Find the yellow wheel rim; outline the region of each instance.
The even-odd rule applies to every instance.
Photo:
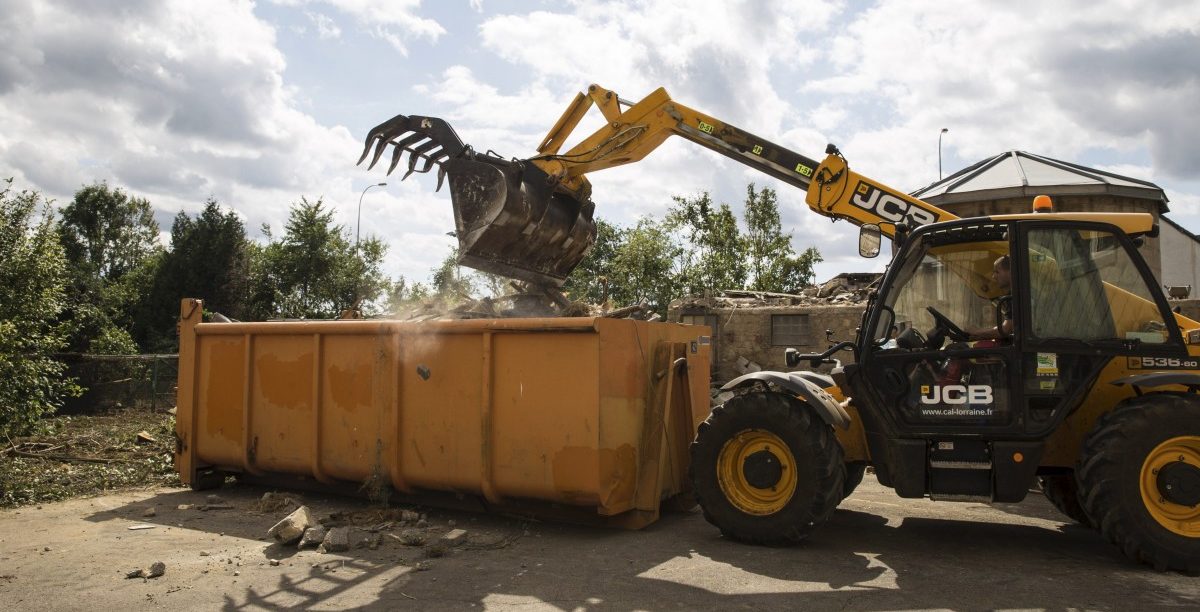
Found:
[[[1161,469],[1181,461],[1200,469],[1200,436],[1182,436],[1167,440],[1157,446],[1146,458],[1141,469],[1140,486],[1143,503],[1152,517],[1163,527],[1177,534],[1188,537],[1200,537],[1200,506],[1187,506],[1171,502],[1164,497],[1158,488],[1158,476]]]
[[[724,444],[718,457],[717,473],[719,484],[727,500],[740,511],[749,514],[763,516],[773,514],[783,509],[791,499],[795,491],[797,482],[795,458],[786,444],[776,435],[765,430],[749,429],[740,432]]]

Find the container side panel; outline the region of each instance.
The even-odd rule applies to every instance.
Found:
[[[602,320],[598,322],[600,362],[598,374],[601,399],[601,417],[600,446],[610,451],[604,454],[600,472],[602,481],[601,512],[608,514],[625,511],[633,507],[642,452],[643,423],[648,405],[651,373],[650,365],[654,347],[648,332],[648,324],[630,320]]]
[[[296,474],[311,474],[314,340],[312,335],[263,335],[255,337],[253,354],[250,416],[251,430],[251,454],[258,469]]]
[[[386,475],[386,458],[393,447],[390,436],[386,434],[392,403],[392,388],[389,382],[395,367],[390,335],[328,335],[323,338],[321,396],[319,407],[320,464],[330,476],[344,480],[361,481]]]
[[[401,437],[399,441],[400,471],[405,482],[412,486],[445,491],[480,492],[481,456],[480,416],[482,352],[482,334],[445,334],[407,332],[401,337],[400,387]]]
[[[243,424],[245,377],[245,344],[243,336],[225,336],[221,337],[197,337],[199,360],[196,404],[198,431],[193,433],[198,461],[206,465],[235,467],[242,465],[243,447]]]
[[[498,492],[503,496],[539,498],[580,505],[593,505],[598,502],[600,461],[599,432],[602,426],[599,405],[597,335],[590,333],[535,333],[531,334],[495,334],[493,341],[493,475]]]

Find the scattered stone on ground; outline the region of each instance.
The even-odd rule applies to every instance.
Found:
[[[128,530],[146,530],[153,529],[157,526],[148,524],[136,524],[129,527],[128,526]]]
[[[152,564],[149,571],[147,575],[148,578],[157,578],[164,575],[166,571],[166,564],[160,561]]]
[[[140,568],[130,571],[125,574],[125,579],[130,579],[141,578],[145,577],[145,570]]]
[[[148,431],[142,430],[136,434],[135,443],[144,445],[145,444],[152,444],[157,443],[157,439],[154,438]]]
[[[335,527],[328,530],[322,543],[318,548],[318,552],[322,553],[341,552],[349,550],[350,533],[350,529],[346,527]]]
[[[323,542],[327,532],[327,528],[320,525],[307,528],[304,533],[297,545],[300,549],[319,546]]]
[[[452,529],[452,530],[442,535],[440,541],[449,546],[456,546],[465,543],[467,536],[467,531],[462,529]]]
[[[429,558],[436,558],[445,556],[448,550],[448,546],[442,542],[437,542],[425,548],[423,553]]]
[[[216,505],[225,503],[225,500],[220,496],[215,494],[211,494],[206,496],[206,504],[211,504]]]
[[[296,498],[288,494],[283,494],[276,492],[268,492],[263,494],[262,498],[248,507],[253,511],[264,513],[271,513],[280,511],[294,505],[300,505]]]
[[[404,529],[396,539],[406,546],[423,546],[427,540],[426,534],[416,529]]]
[[[301,538],[307,528],[316,524],[311,515],[307,506],[301,506],[276,524],[269,530],[267,535],[282,544],[292,544]]]
[[[151,506],[145,510],[142,515],[144,517],[152,517],[156,516],[156,506]]]

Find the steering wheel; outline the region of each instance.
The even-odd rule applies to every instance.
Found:
[[[956,341],[969,341],[969,335],[945,315],[932,306],[927,306],[927,310],[933,317],[937,325],[949,333],[950,338]],[[930,336],[937,335],[931,332]]]

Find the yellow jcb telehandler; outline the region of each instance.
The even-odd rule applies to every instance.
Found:
[[[466,147],[443,120],[400,115],[370,131],[360,163],[370,155],[372,165],[392,146],[391,171],[409,153],[408,173],[433,170],[449,179],[462,263],[529,281],[559,286],[584,255],[595,237],[589,172],[639,161],[671,135],[686,138],[806,191],[806,203],[818,214],[859,224],[861,254],[877,256],[882,236],[893,238],[894,254],[879,288],[870,297],[857,338],[836,344],[822,354],[788,353],[788,365],[832,363],[839,350],[853,353],[853,363],[835,366],[831,377],[806,371],[755,372],[724,385],[738,393],[699,425],[690,453],[692,486],[706,518],[730,538],[765,544],[799,542],[823,523],[872,466],[879,481],[902,497],[953,501],[1020,502],[1039,478],[1047,497],[1070,518],[1097,529],[1128,556],[1161,569],[1200,570],[1200,323],[1173,313],[1137,248],[1158,230],[1149,214],[1056,213],[1040,198],[1037,212],[962,219],[853,171],[832,144],[818,162],[671,100],[662,88],[633,103],[595,84],[576,97],[530,158],[508,159]],[[563,154],[559,150],[593,103],[607,123]]]

